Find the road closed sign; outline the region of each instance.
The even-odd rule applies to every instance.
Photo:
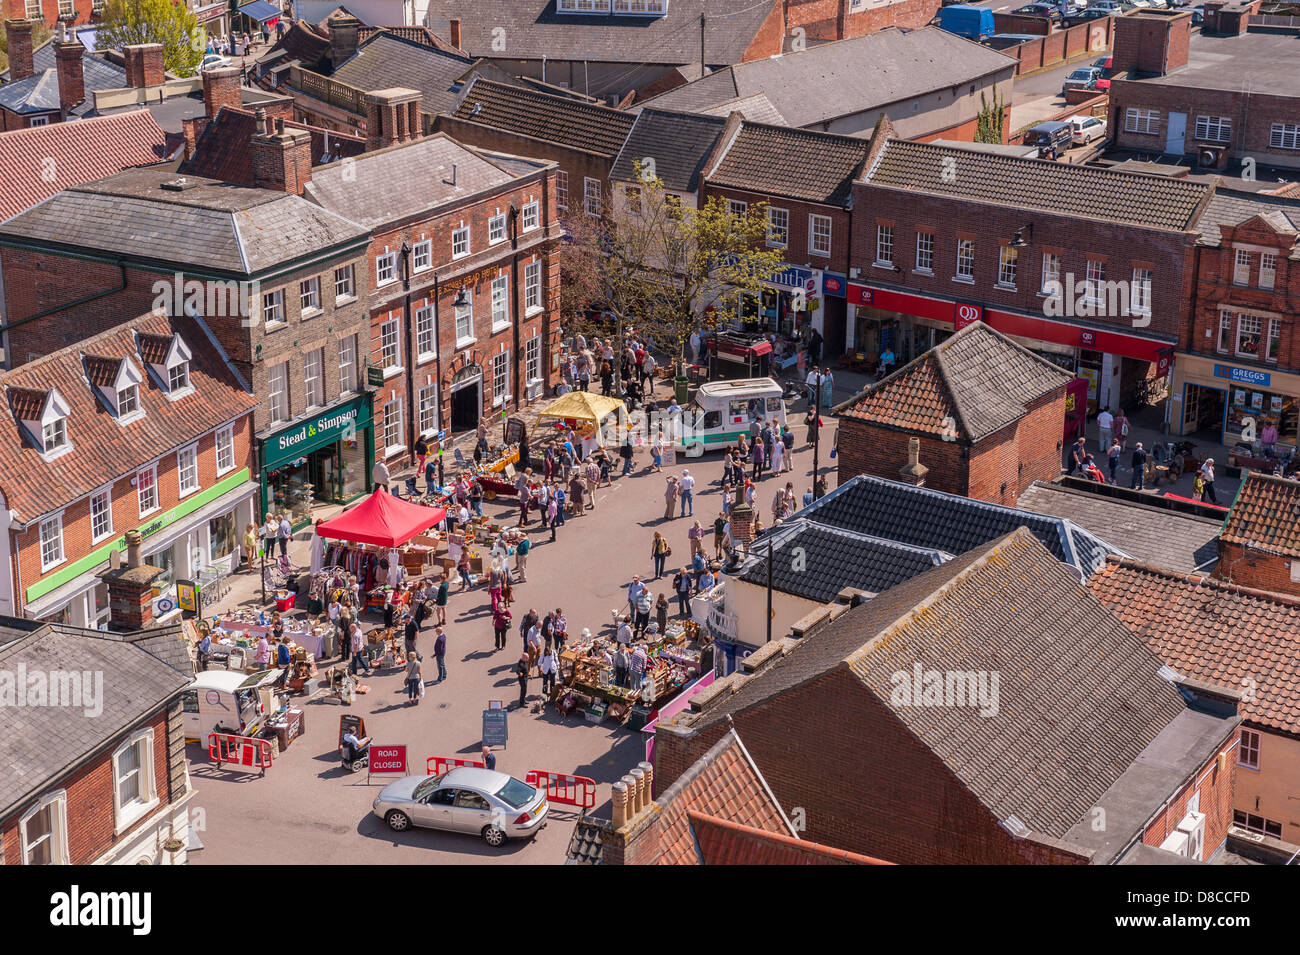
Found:
[[[407,745],[382,745],[372,744],[369,751],[369,772],[373,774],[388,773],[407,775]]]

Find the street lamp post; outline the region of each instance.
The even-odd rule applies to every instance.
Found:
[[[773,533],[769,529],[768,534],[766,595],[766,610],[767,614],[765,642],[771,643],[772,635],[772,627],[773,611],[772,607],[773,595]]]
[[[813,486],[814,501],[819,498],[819,464],[820,426],[820,396],[822,381],[822,376],[819,372],[816,376],[816,384],[814,390],[813,416],[812,420],[814,451]]]

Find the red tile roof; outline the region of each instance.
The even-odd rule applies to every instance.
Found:
[[[687,813],[703,865],[892,865],[879,859],[802,840],[786,834],[759,829],[732,821],[692,811]]]
[[[149,364],[163,364],[171,347],[174,336],[147,334],[143,332],[137,335],[137,348],[140,359]]]
[[[0,221],[6,220],[64,189],[106,177],[133,167],[158,164],[167,160],[166,136],[148,110],[142,109],[123,113],[0,133],[0,215]]]
[[[14,418],[18,420],[31,421],[38,420],[44,408],[49,393],[48,389],[20,388],[13,388],[8,391],[9,402]]]
[[[1300,599],[1236,585],[1200,575],[1176,573],[1150,564],[1110,557],[1106,566],[1087,582],[1091,592],[1173,669],[1193,678],[1243,692],[1239,711],[1248,722],[1290,733],[1300,732]]]
[[[0,375],[0,387],[8,397],[0,416],[0,494],[25,522],[51,512],[242,415],[251,413],[258,403],[253,394],[243,390],[231,368],[209,344],[202,329],[192,319],[150,313]],[[139,366],[136,337],[137,332],[169,341],[178,332],[191,349],[190,378],[195,393],[170,401],[154,377],[146,372],[138,393],[144,416],[125,425],[119,424],[84,376],[83,356],[89,354],[105,358],[128,357]],[[67,435],[73,450],[46,461],[19,421],[27,409],[19,406],[41,398],[53,386],[68,404]]]
[[[111,387],[116,383],[117,377],[121,368],[122,358],[91,355],[85,355],[85,362],[86,375],[91,384],[106,387]]]
[[[179,166],[179,172],[251,187],[255,185],[252,163],[251,141],[257,130],[256,116],[252,111],[224,106],[212,121],[208,122],[196,143],[194,154]],[[285,121],[286,128],[306,130],[311,134],[312,166],[322,165],[328,155],[332,161],[341,157],[356,156],[364,152],[365,140],[292,121]]]
[[[1292,557],[1300,557],[1300,481],[1254,472],[1250,472],[1242,483],[1219,535],[1221,541],[1261,548]]]

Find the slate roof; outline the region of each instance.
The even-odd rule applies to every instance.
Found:
[[[612,157],[621,149],[636,119],[632,114],[603,106],[576,102],[571,99],[476,77],[466,90],[453,114],[456,118],[576,149]]]
[[[1081,489],[1036,481],[1018,498],[1017,508],[1069,520],[1104,540],[1122,542],[1125,551],[1138,560],[1152,562],[1178,572],[1190,572],[1198,568],[1207,569],[1217,558],[1217,537],[1221,521],[1111,497]]]
[[[177,629],[154,631],[143,640],[140,635],[118,635],[59,626],[47,626],[21,637],[0,650],[0,670],[14,672],[21,663],[30,671],[102,672],[102,714],[88,717],[84,708],[64,706],[0,706],[0,764],[7,769],[0,777],[0,815],[8,815],[58,781],[73,764],[119,739],[180,693],[192,680],[186,655],[186,670],[178,670],[154,654],[164,652],[162,644],[169,640],[185,652]]]
[[[177,173],[164,169],[138,169],[63,190],[0,226],[0,241],[18,241],[117,254],[131,259],[158,262],[183,270],[210,270],[247,276],[299,258],[306,252],[353,244],[367,236],[366,229],[299,197],[276,191],[238,187],[199,177],[186,177],[193,187],[177,193],[161,187],[178,178]]]
[[[322,36],[310,22],[298,20],[292,23],[286,31],[267,52],[260,57],[259,62],[279,57],[289,60],[296,60],[309,69],[314,68],[330,49],[328,36]]]
[[[731,695],[698,714],[684,713],[675,720],[700,730],[839,669],[846,671],[940,760],[998,821],[1014,816],[1034,831],[1060,838],[1091,808],[1157,735],[1186,709],[1180,693],[1158,673],[1162,663],[1023,528],[907,581],[855,608],[801,640],[768,667],[739,681]],[[981,708],[969,706],[913,706],[895,702],[896,673],[913,674],[918,666],[925,671],[999,674],[996,714],[981,715]],[[792,731],[791,746],[798,746],[798,733],[816,731],[812,720]]]
[[[707,178],[708,184],[839,206],[844,206],[851,194],[853,180],[860,172],[869,147],[868,140],[746,121]]]
[[[840,416],[922,434],[950,437],[975,442],[1023,418],[1031,404],[1065,387],[1073,376],[982,322],[976,321],[835,409]]]
[[[128,168],[162,163],[167,160],[166,135],[146,109],[139,109],[110,116],[90,118],[73,123],[54,123],[0,134],[0,181],[5,185],[0,191],[0,221],[4,221],[64,189],[117,173]]]
[[[214,119],[208,123],[196,142],[193,155],[179,166],[179,173],[199,176],[253,188],[255,180],[252,158],[252,138],[257,132],[257,119],[254,111],[223,107]],[[312,165],[316,166],[342,158],[357,156],[366,151],[364,139],[292,121],[285,121],[286,128],[305,130],[311,134]]]
[[[773,589],[820,603],[832,602],[844,588],[853,588],[876,594],[951,559],[951,555],[935,549],[916,547],[806,520],[785,520],[749,547],[750,559],[737,577],[747,582],[765,587],[767,582],[768,536],[771,536]]]
[[[1290,734],[1300,734],[1300,598],[1246,588],[1202,575],[1178,573],[1147,563],[1114,559],[1088,581],[1088,589],[1157,654],[1180,674],[1244,693],[1238,711],[1249,722]]]
[[[612,166],[610,179],[620,181],[635,181],[638,177],[635,164],[653,158],[655,173],[670,191],[694,193],[698,190],[700,175],[726,124],[726,119],[645,109],[638,114]]]
[[[149,313],[0,375],[0,391],[5,399],[0,405],[0,489],[8,507],[16,509],[24,522],[33,520],[138,469],[162,455],[256,408],[257,398],[243,389],[233,371],[209,344],[205,333],[193,319]],[[122,426],[86,379],[83,358],[87,355],[118,361],[128,357],[145,376],[138,393],[144,416]],[[195,392],[171,401],[147,368],[136,338],[138,334],[160,336],[170,345],[172,334],[180,334],[192,353],[189,376]],[[32,401],[55,387],[69,407],[66,432],[72,450],[46,461],[19,420],[31,420]]]
[[[1024,209],[1034,209],[1083,218],[1119,222],[1172,232],[1189,229],[1210,188],[1200,183],[1115,172],[1101,168],[987,154],[947,148],[933,144],[890,139],[863,178],[872,185]]]
[[[377,33],[382,31],[420,45],[459,55],[463,54],[460,50],[438,36],[425,26],[415,25],[363,26],[358,31],[359,45],[364,43]]]
[[[9,70],[0,75],[6,81],[0,88],[0,106],[20,114],[37,113],[60,109],[54,37],[33,51],[34,74],[16,82],[9,82]],[[94,106],[93,91],[120,89],[127,86],[125,69],[107,59],[102,53],[86,52],[82,58],[85,99],[70,110],[73,116],[80,117],[92,113]]]
[[[692,811],[688,815],[701,865],[756,865],[779,866],[804,865],[887,865],[891,863],[845,850],[832,848],[779,833],[760,829],[730,820]]]
[[[1300,199],[1231,191],[1219,187],[1215,192],[1196,221],[1195,228],[1202,233],[1198,244],[1217,247],[1221,240],[1220,226],[1237,226],[1256,216],[1261,217],[1279,232],[1300,233]]]
[[[512,175],[477,152],[466,148],[445,134],[438,133],[407,144],[402,144],[359,156],[346,169],[340,166],[327,166],[314,171],[312,181],[304,188],[304,197],[335,213],[370,228],[458,201],[464,197],[514,181]],[[450,185],[453,163],[456,167],[456,185]],[[404,183],[403,189],[393,190],[393,183]]]
[[[436,48],[383,30],[360,45],[354,55],[336,66],[331,79],[367,91],[401,88],[418,90],[422,93],[421,111],[428,114],[449,113],[455,108],[458,84],[472,69],[475,61],[463,55]]]
[[[1107,554],[1129,555],[1070,521],[867,475],[858,475],[792,516],[922,548],[931,548],[958,556],[1024,526],[1059,560],[1074,567],[1085,576],[1101,567]]]
[[[671,0],[663,17],[557,14],[554,0],[441,0],[426,22],[445,37],[449,19],[461,19],[463,49],[476,56],[510,59],[539,59],[670,65],[698,63],[700,52],[699,5]],[[704,49],[711,66],[739,62],[756,39],[762,26],[780,5],[773,0],[709,0]],[[504,30],[508,50],[499,53],[493,45],[496,27]]]
[[[1219,539],[1226,542],[1257,548],[1289,557],[1300,557],[1300,481],[1250,471],[1246,474],[1220,532]]]
[[[1008,56],[933,26],[909,31],[884,30],[834,42],[812,45],[803,51],[741,62],[738,58],[724,69],[644,101],[646,105],[660,108],[697,111],[733,99],[763,93],[788,125],[804,127],[859,113],[867,112],[1014,69],[1015,61]]]
[[[728,100],[713,106],[697,109],[698,114],[726,117],[733,112],[739,112],[744,118],[753,122],[774,125],[789,125],[764,93],[760,93]]]

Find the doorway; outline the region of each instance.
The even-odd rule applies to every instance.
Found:
[[[451,426],[453,432],[462,432],[468,430],[476,430],[482,416],[481,377],[455,385],[451,391]]]
[[[1167,114],[1168,123],[1167,128],[1167,136],[1165,146],[1165,152],[1176,156],[1184,155],[1186,147],[1187,113],[1171,112]]]
[[[1182,435],[1190,436],[1208,430],[1215,443],[1221,440],[1226,402],[1226,390],[1191,384],[1186,384],[1183,402],[1183,419]]]

